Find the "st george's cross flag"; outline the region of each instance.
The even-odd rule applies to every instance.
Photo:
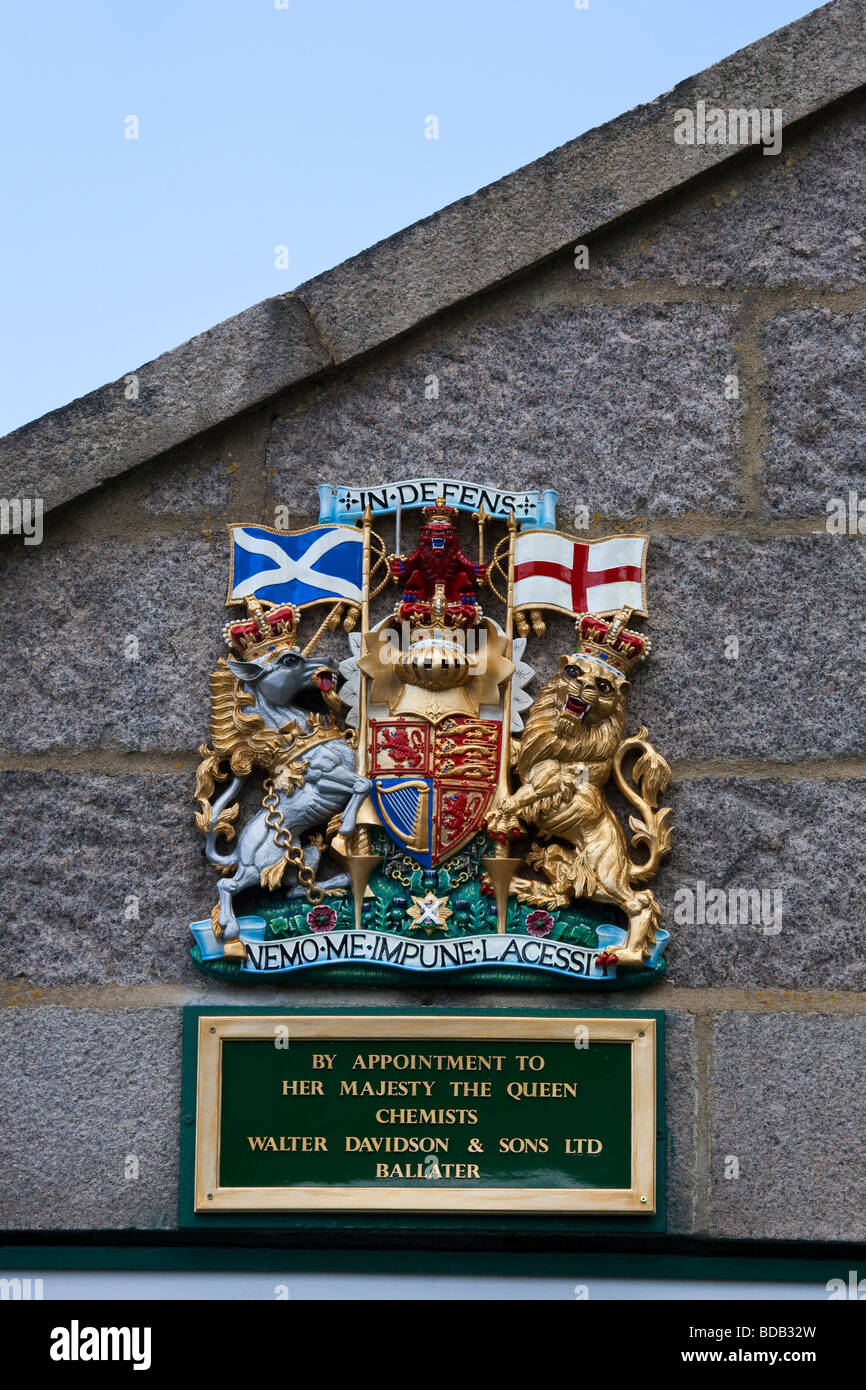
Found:
[[[332,525],[312,527],[296,532],[279,532],[266,526],[229,526],[232,548],[227,604],[235,603],[251,595],[276,603],[289,603],[297,607],[327,599],[361,602],[363,533],[354,526]]]
[[[527,530],[519,533],[515,542],[514,608],[548,608],[575,614],[588,612],[601,615],[613,614],[622,607],[630,608],[639,615],[646,616],[645,561],[648,537],[628,535],[585,542],[552,530]]]

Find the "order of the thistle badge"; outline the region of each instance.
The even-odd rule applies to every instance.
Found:
[[[666,939],[650,883],[670,845],[669,810],[658,806],[671,772],[642,729],[627,734],[629,678],[649,653],[649,641],[629,624],[646,615],[646,537],[631,534],[587,542],[555,528],[555,492],[506,492],[448,479],[422,479],[368,489],[320,487],[320,524],[292,533],[254,525],[232,525],[228,603],[237,614],[223,629],[228,652],[212,675],[212,741],[202,746],[195,796],[206,855],[220,875],[211,919],[193,924],[193,958],[206,972],[248,980],[304,971],[382,981],[447,972],[454,982],[618,986],[648,982],[663,973]],[[575,640],[534,696],[526,642],[545,636],[544,609],[573,615]],[[630,806],[633,858],[622,825],[604,795],[611,779]],[[400,550],[404,515],[424,508],[420,533],[411,555]],[[477,559],[466,555],[457,522],[467,512],[477,528]],[[350,655],[335,663],[313,653],[343,631]],[[396,514],[395,555],[373,529],[377,516]]]

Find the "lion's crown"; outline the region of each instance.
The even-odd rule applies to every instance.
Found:
[[[609,620],[590,613],[580,614],[575,625],[577,654],[586,655],[603,662],[625,677],[629,676],[633,669],[649,655],[651,644],[647,638],[625,626],[633,611],[628,608],[622,608]]]

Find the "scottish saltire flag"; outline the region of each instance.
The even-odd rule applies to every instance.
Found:
[[[361,531],[352,526],[326,525],[295,532],[281,532],[258,526],[229,526],[232,548],[228,603],[235,602],[252,595],[270,601],[298,606],[329,598],[361,602],[363,539]]]
[[[644,536],[624,536],[584,542],[550,529],[523,531],[516,537],[514,603],[515,608],[549,608],[576,614],[587,612],[604,615],[626,606],[647,617],[644,575],[648,538]]]

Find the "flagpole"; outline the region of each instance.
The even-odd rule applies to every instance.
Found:
[[[362,517],[363,549],[361,598],[361,620],[359,670],[359,704],[358,737],[356,749],[356,768],[359,776],[368,777],[368,678],[360,664],[367,652],[367,645],[370,628],[370,562],[372,523],[372,510],[368,502]],[[361,929],[363,903],[370,874],[381,859],[381,855],[373,854],[368,826],[379,822],[367,796],[359,809],[355,829],[352,833],[344,857],[353,892],[355,930]]]
[[[476,521],[478,530],[478,561],[479,565],[484,565],[484,535],[485,523],[489,519],[485,510],[482,505],[478,511],[472,514],[473,519]]]
[[[492,883],[497,910],[497,933],[502,934],[506,931],[509,891],[511,882],[522,860],[509,856],[508,841],[496,841],[492,855],[484,857],[483,863]],[[513,667],[508,678],[502,701],[502,724],[498,783],[493,802],[493,809],[510,795],[510,777]],[[505,627],[505,656],[513,663],[515,546],[517,523],[512,509],[508,522],[508,560]]]
[[[504,630],[506,639],[505,654],[509,661],[513,661],[514,615],[514,600],[515,544],[517,525],[513,510],[510,511],[508,523],[508,559],[505,626]],[[503,725],[497,799],[507,797],[510,793],[509,773],[511,744],[512,678],[509,676],[503,699]]]
[[[369,502],[363,511],[362,522],[363,548],[361,607],[361,657],[365,656],[369,631],[370,609],[370,561],[372,522],[372,511]],[[362,670],[359,688],[359,736],[357,752],[357,768],[359,775],[366,776],[368,761],[368,696],[367,677]]]

